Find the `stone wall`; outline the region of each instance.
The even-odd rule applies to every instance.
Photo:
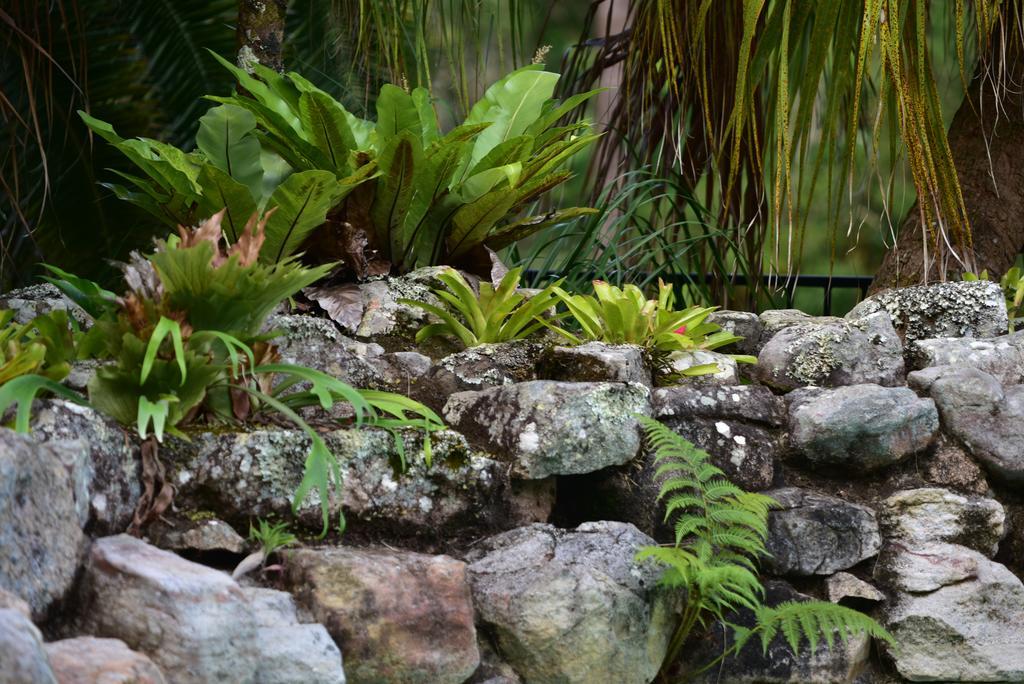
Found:
[[[311,498],[293,517],[290,507],[308,444],[301,432],[268,424],[245,432],[191,430],[188,441],[170,439],[160,451],[175,489],[175,507],[140,540],[122,535],[139,492],[138,449],[130,434],[91,410],[58,401],[38,402],[31,436],[0,429],[0,674],[1,682],[71,681],[210,682],[652,682],[686,598],[657,585],[658,568],[633,560],[637,547],[672,538],[655,497],[660,486],[635,416],[650,416],[699,445],[737,484],[775,497],[764,572],[769,603],[811,596],[862,609],[883,622],[897,639],[896,649],[861,639],[794,657],[780,640],[765,651],[755,644],[714,670],[714,682],[1024,681],[1024,419],[1024,333],[1007,334],[1006,309],[997,286],[987,283],[954,283],[889,292],[862,303],[845,318],[811,317],[796,311],[716,312],[713,319],[745,338],[734,351],[758,355],[758,365],[738,365],[720,353],[721,373],[660,387],[638,348],[592,343],[571,349],[547,338],[456,351],[439,344],[421,350],[411,341],[423,314],[396,301],[431,280],[429,272],[365,285],[363,318],[341,326],[323,317],[281,315],[275,319],[283,360],[310,365],[358,386],[404,392],[439,410],[450,429],[434,437],[432,467],[423,465],[421,436],[403,435],[409,471],[399,477],[395,442],[385,431],[338,427],[324,436],[343,461],[345,489],[327,508],[347,515],[348,532],[319,542],[320,502]],[[257,516],[290,521],[306,541],[267,570],[234,579],[227,573],[250,549],[240,535]],[[0,297],[0,305],[30,312],[68,305],[45,287]],[[684,666],[700,666],[721,650],[721,635],[713,630],[684,649]]]

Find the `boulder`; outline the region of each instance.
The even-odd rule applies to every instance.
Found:
[[[83,580],[82,626],[85,633],[122,640],[132,649],[145,653],[159,666],[168,682],[186,684],[219,681],[251,681],[257,671],[261,647],[256,637],[252,608],[243,590],[226,574],[186,560],[126,534],[96,540],[90,552]]]
[[[325,441],[340,460],[344,486],[340,499],[333,496],[328,506],[332,520],[343,509],[351,524],[387,527],[407,535],[417,531],[438,534],[455,527],[499,527],[507,514],[508,480],[502,464],[474,453],[459,434],[446,431],[432,434],[433,466],[426,467],[422,452],[422,436],[411,432],[403,435],[408,471],[397,477],[393,466],[400,462],[393,436],[384,430],[353,428],[324,433]],[[168,478],[177,488],[177,506],[200,511],[213,510],[229,522],[246,525],[254,517],[291,516],[291,500],[302,478],[304,460],[310,447],[309,438],[300,430],[266,429],[245,433],[207,432],[190,435],[190,441],[168,440],[160,452],[168,467]],[[298,522],[316,530],[323,524],[319,501],[314,493],[298,509]]]
[[[67,449],[76,452],[82,447],[81,442],[41,444],[31,437],[0,427],[0,564],[0,587],[27,601],[36,620],[43,619],[50,608],[63,599],[72,585],[85,545],[76,499],[75,483],[64,464],[62,450]]]
[[[246,548],[246,540],[227,523],[220,519],[206,519],[178,521],[174,525],[158,521],[149,526],[146,532],[152,543],[158,547],[187,555],[198,555],[224,553],[236,555],[244,555]]]
[[[873,384],[864,384],[829,389],[809,388],[795,391],[788,395],[790,447],[811,465],[820,467],[841,466],[858,471],[871,471],[886,467],[927,448],[937,436],[939,428],[938,414],[933,400],[920,398],[906,387],[885,387]]]
[[[944,433],[940,433],[932,454],[924,460],[922,474],[929,483],[941,487],[972,494],[984,494],[990,489],[983,470],[971,457],[963,447]]]
[[[629,382],[642,384],[650,387],[652,383],[652,374],[641,347],[634,345],[614,345],[601,342],[589,342],[578,346],[558,346],[548,349],[540,360],[537,370],[538,378],[542,379],[575,382]]]
[[[972,368],[963,368],[942,374],[930,384],[929,392],[937,407],[946,431],[959,440],[976,459],[980,461],[992,478],[1010,486],[1016,486],[1024,481],[1024,385],[1002,386],[996,377]]]
[[[855,306],[847,315],[846,319],[854,319],[878,312],[884,312],[889,315],[896,330],[907,343],[923,339],[943,337],[965,337],[984,338],[1002,335],[1007,331],[1008,319],[1004,294],[998,283],[985,281],[953,281],[888,290],[867,298]]]
[[[717,325],[724,330],[743,339],[721,349],[732,353],[756,355],[760,348],[760,342],[764,327],[760,317],[755,313],[743,311],[718,310],[711,313],[705,321]]]
[[[966,547],[931,541],[913,548],[897,547],[882,552],[876,572],[899,591],[885,611],[885,624],[896,640],[897,647],[889,653],[900,675],[912,681],[1024,681],[1024,608],[1024,584],[1005,567]]]
[[[451,395],[444,409],[444,419],[455,429],[465,434],[472,444],[511,464],[513,476],[529,479],[538,479],[550,476],[587,473],[632,460],[640,449],[640,432],[635,414],[650,415],[649,390],[644,385],[617,383],[573,383],[550,381],[533,381],[491,388],[477,392],[462,392]]]
[[[285,582],[303,606],[325,627],[344,652],[346,673],[353,684],[368,682],[462,684],[478,667],[480,658],[465,564],[447,556],[434,556],[386,549],[338,547],[287,552]]]
[[[996,500],[977,496],[965,496],[940,488],[922,488],[897,492],[882,502],[879,513],[879,522],[883,533],[887,539],[894,539],[910,545],[934,541],[947,542],[969,547],[990,556],[996,554],[999,542],[1005,534],[1005,512],[1002,505]]]
[[[858,678],[867,667],[870,655],[871,637],[861,634],[852,636],[845,642],[837,639],[831,649],[823,638],[812,652],[805,640],[796,654],[792,650],[781,633],[764,650],[758,638],[751,639],[737,655],[723,660],[695,680],[711,684],[830,684],[860,682]],[[693,649],[684,652],[682,659],[693,668],[705,665],[720,655],[723,649],[733,643],[731,632],[721,629],[712,629],[704,639],[696,643]],[[807,601],[810,597],[800,593],[784,582],[773,580],[765,583],[765,604],[771,606],[790,601]],[[742,609],[731,620],[745,627],[754,627],[755,621],[750,610]]]
[[[45,650],[58,682],[90,684],[165,684],[166,680],[157,665],[146,655],[132,650],[121,640],[85,636],[61,640],[46,644]]]
[[[57,680],[47,658],[41,633],[24,612],[15,608],[0,608],[0,684],[57,684]]]
[[[913,369],[927,369],[937,366],[952,366],[959,369],[973,368],[996,377],[1003,384],[1018,384],[1024,382],[1024,330],[990,339],[952,338],[920,339],[909,345],[907,351],[908,362]]]
[[[838,572],[826,578],[826,589],[828,600],[834,603],[841,604],[849,602],[860,602],[864,601],[874,603],[885,601],[885,595],[871,584],[847,572]]]
[[[826,325],[841,323],[843,319],[831,316],[813,316],[796,309],[772,309],[762,312],[758,317],[761,328],[761,333],[759,343],[759,349],[780,331],[791,326],[803,324]]]
[[[694,350],[673,353],[669,359],[669,365],[670,373],[676,374],[676,382],[682,384],[700,384],[733,385],[739,384],[739,374],[737,362],[728,355],[712,351]],[[717,366],[718,371],[694,376],[681,375],[690,369],[700,366],[711,366]]]
[[[801,323],[782,328],[764,344],[758,356],[758,363],[753,370],[754,376],[763,383],[782,392],[809,385],[831,387],[868,383],[890,386],[901,385],[904,380],[903,348],[887,314],[877,313],[859,319]]]
[[[260,651],[256,680],[260,684],[345,684],[346,678],[343,668],[341,652],[324,626],[318,623],[300,624],[294,599],[286,592],[258,587],[244,589],[252,607]]]
[[[803,576],[828,575],[849,568],[875,555],[881,546],[881,539],[875,514],[870,508],[804,489],[790,487],[766,492],[780,504],[780,508],[769,513],[768,524],[770,530],[765,544],[769,554],[762,563],[766,571],[777,575]]]
[[[479,622],[494,636],[499,654],[529,683],[613,682],[647,684],[657,675],[677,620],[678,598],[657,583],[662,570],[652,564],[638,565],[633,558],[640,547],[655,543],[630,524],[614,522],[588,522],[571,531],[540,524],[516,529],[486,540],[471,550],[469,575]]]
[[[14,321],[23,324],[38,316],[57,310],[64,310],[69,312],[70,316],[85,327],[91,326],[92,320],[87,313],[65,297],[59,289],[48,283],[42,283],[13,290],[0,294],[0,310],[9,309],[15,312]]]
[[[652,394],[653,417],[710,454],[714,463],[735,483],[748,490],[760,490],[771,486],[774,475],[774,461],[780,450],[780,429],[785,423],[785,403],[763,386],[743,385],[724,387],[700,387],[682,385],[656,389]],[[657,493],[660,483],[655,485],[653,492]]]
[[[140,477],[140,463],[134,443],[125,431],[113,420],[88,407],[62,400],[55,399],[38,402],[31,426],[33,438],[43,442],[62,442],[56,450],[71,475],[76,493],[76,504],[82,525],[93,535],[109,535],[123,531],[131,522],[135,507],[142,492]]]
[[[540,344],[524,340],[496,344],[483,344],[448,355],[439,361],[428,374],[426,381],[430,392],[436,399],[436,403],[443,404],[448,395],[461,391],[473,391],[532,380],[536,377],[535,367],[543,349]]]

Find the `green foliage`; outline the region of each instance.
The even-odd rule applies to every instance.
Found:
[[[1013,332],[1018,323],[1024,318],[1024,271],[1018,266],[1014,266],[1004,274],[1000,280],[1000,285],[1004,293],[1009,321],[1009,331]],[[978,276],[971,272],[964,273],[962,277],[964,281],[989,281],[989,276],[987,270],[983,270]]]
[[[254,527],[250,523],[249,540],[260,545],[261,550],[265,558],[279,550],[298,543],[297,537],[289,531],[289,526],[285,521],[273,525],[264,519],[258,519],[259,527]]]
[[[541,316],[559,302],[555,290],[558,283],[529,297],[518,291],[522,270],[516,267],[506,273],[496,288],[489,282],[480,281],[478,294],[455,269],[450,269],[437,276],[447,286],[447,290],[434,290],[435,294],[447,303],[451,309],[442,308],[414,300],[402,300],[402,303],[420,308],[441,319],[441,323],[429,324],[417,332],[416,341],[421,342],[436,335],[445,335],[457,338],[467,347],[490,343],[497,343],[526,338],[544,326]]]
[[[226,207],[226,232],[233,241],[252,214],[278,208],[267,222],[263,260],[273,264],[294,255],[327,219],[346,225],[347,237],[325,230],[332,255],[341,259],[352,274],[361,277],[389,268],[401,273],[426,264],[473,262],[488,248],[498,250],[548,225],[593,212],[580,207],[518,220],[517,216],[537,199],[570,177],[564,163],[595,140],[585,123],[559,127],[558,122],[597,91],[589,92],[560,103],[551,97],[559,77],[534,64],[517,70],[497,81],[473,107],[463,125],[442,135],[428,91],[420,87],[410,92],[385,84],[376,100],[377,122],[356,118],[335,99],[296,73],[283,75],[257,65],[252,75],[213,55],[246,90],[228,97],[208,97],[219,104],[201,118],[196,150],[188,153],[152,139],[123,140],[109,125],[80,112],[87,125],[137,165],[143,177],[120,174],[127,184],[108,185],[118,196],[140,206],[170,226],[191,224]]]
[[[306,269],[291,259],[268,265],[257,260],[264,242],[264,221],[250,221],[229,248],[222,230],[226,212],[219,213],[195,230],[181,229],[180,234],[160,242],[156,251],[144,258],[136,254],[124,268],[129,293],[114,300],[90,282],[51,268],[58,277],[49,279],[64,292],[100,315],[90,332],[96,342],[91,348],[96,356],[113,361],[99,368],[88,385],[91,405],[126,425],[134,425],[140,438],[162,442],[166,433],[187,439],[181,428],[192,420],[225,423],[259,420],[265,412],[276,412],[293,421],[312,441],[303,478],[292,504],[296,511],[314,489],[319,493],[325,534],[329,527],[330,486],[342,487],[340,465],[322,438],[297,412],[300,408],[317,405],[327,411],[339,400],[352,405],[355,424],[375,424],[397,435],[398,428],[415,427],[426,432],[424,453],[430,461],[429,434],[444,427],[440,418],[428,408],[404,397],[381,392],[362,392],[330,376],[305,367],[276,363],[271,333],[265,332],[267,318],[281,302],[324,275],[332,265]]]
[[[685,591],[686,604],[679,628],[673,636],[663,668],[671,666],[696,625],[713,618],[734,630],[734,642],[721,657],[735,654],[754,636],[759,637],[765,650],[778,633],[782,633],[795,653],[804,639],[814,651],[822,635],[831,648],[836,633],[844,641],[852,634],[864,632],[892,643],[892,637],[870,617],[845,607],[821,601],[787,602],[771,608],[763,604],[764,589],[757,574],[757,560],[766,555],[767,513],[778,504],[768,496],[747,492],[734,485],[710,460],[710,456],[657,421],[639,416],[656,455],[656,479],[665,478],[658,497],[666,506],[665,521],[674,519],[675,539],[674,545],[643,547],[637,554],[638,561],[651,559],[666,567],[660,582],[669,587]],[[740,627],[727,620],[738,609],[752,610],[756,621],[753,630]]]

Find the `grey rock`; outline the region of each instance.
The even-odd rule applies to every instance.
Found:
[[[124,430],[113,420],[88,407],[62,400],[56,399],[39,402],[31,426],[33,438],[45,443],[61,444],[56,450],[72,477],[76,494],[76,508],[83,526],[93,535],[105,535],[125,530],[131,521],[136,504],[142,492],[140,477],[140,463],[135,446]]]
[[[63,463],[60,443],[41,444],[27,435],[18,434],[6,428],[0,428],[0,550],[0,587],[24,599],[30,605],[34,618],[41,619],[54,604],[64,598],[71,586],[83,552],[85,541],[77,508],[74,483]],[[81,446],[76,443],[69,448]]]
[[[939,418],[933,400],[920,398],[908,388],[865,384],[830,389],[808,388],[788,394],[790,447],[813,466],[841,466],[854,470],[872,471],[891,465],[910,455],[924,450],[935,440],[939,429]]]
[[[631,525],[617,522],[590,522],[571,530],[561,530],[548,525],[531,525],[490,538],[471,550],[469,573],[478,618],[495,637],[500,655],[528,682],[615,682],[625,684],[651,682],[658,671],[676,622],[677,598],[657,584],[661,570],[651,564],[638,565],[633,558],[639,547],[655,543]]]
[[[17,595],[0,588],[0,609],[8,609],[13,610],[22,614],[27,618],[31,619],[31,609],[28,603]]]
[[[677,380],[677,384],[698,384],[735,385],[739,384],[739,373],[736,361],[728,355],[711,351],[695,350],[673,353],[669,359],[670,373],[680,374],[699,366],[716,365],[718,370],[710,373],[694,376],[682,376]]]
[[[124,642],[117,639],[107,639],[84,636],[47,643],[45,649],[58,682],[79,682],[85,684],[165,684],[166,680],[157,665],[146,655],[132,650]]]
[[[37,316],[60,310],[69,311],[69,315],[85,327],[91,326],[92,320],[88,314],[68,299],[54,286],[48,283],[43,283],[13,290],[0,294],[0,309],[9,309],[15,312],[14,321],[22,324],[27,323]]]
[[[781,428],[785,423],[785,403],[763,386],[743,385],[724,387],[693,387],[684,385],[657,389],[652,394],[653,417],[710,454],[714,463],[734,482],[747,490],[760,490],[772,486],[775,459],[780,450]]]
[[[764,568],[773,574],[797,576],[828,575],[851,567],[875,555],[881,546],[881,538],[875,514],[870,508],[808,490],[791,487],[765,492],[782,506],[769,514],[769,530],[766,547],[770,555],[763,560]]]
[[[1024,330],[990,339],[951,338],[919,339],[908,346],[907,352],[908,362],[911,368],[919,370],[939,366],[952,366],[958,368],[973,368],[995,376],[1002,384],[1016,384],[1024,382]]]
[[[864,299],[846,315],[849,320],[882,311],[890,316],[894,326],[906,343],[916,340],[941,337],[994,337],[1007,332],[1008,320],[1005,299],[999,283],[984,281],[953,281],[888,290]]]
[[[332,520],[343,510],[350,522],[384,526],[407,534],[411,531],[439,534],[454,527],[500,526],[506,515],[508,481],[504,465],[471,451],[461,435],[447,431],[432,434],[433,466],[425,466],[420,434],[408,433],[403,436],[408,470],[396,478],[393,465],[399,460],[393,436],[383,430],[350,428],[324,434],[325,441],[340,460],[344,484],[340,499],[333,494],[328,506]],[[176,504],[185,509],[214,510],[229,522],[244,524],[253,517],[291,516],[291,500],[302,478],[304,460],[311,445],[307,436],[299,430],[266,429],[246,433],[206,432],[192,435],[189,442],[168,440],[161,452],[168,469],[168,476],[177,488]],[[299,507],[296,522],[316,530],[322,526],[320,503],[315,492]]]
[[[479,646],[481,661],[477,670],[466,684],[522,684],[522,680],[512,667],[502,659],[488,638],[480,638]]]
[[[838,572],[826,578],[826,590],[829,601],[836,603],[842,603],[851,599],[873,602],[881,602],[885,600],[885,595],[871,584],[847,572]]]
[[[724,330],[743,339],[723,349],[734,353],[756,355],[760,348],[760,342],[764,327],[761,319],[756,313],[742,311],[720,310],[711,313],[705,321],[719,326]]]
[[[822,642],[813,652],[805,645],[795,654],[780,633],[763,651],[759,639],[753,639],[737,654],[712,668],[696,680],[710,684],[822,684],[853,683],[866,670],[870,654],[871,638],[863,634],[855,634],[846,642],[837,639],[833,648]],[[713,629],[706,638],[695,644],[693,649],[685,653],[686,662],[700,666],[719,656],[726,645],[722,636],[727,630]],[[789,601],[807,601],[810,597],[800,593],[784,582],[769,579],[765,584],[765,604],[770,606]],[[749,610],[744,609],[729,619],[749,628],[754,626],[754,618]],[[728,645],[732,644],[731,633],[728,637]]]
[[[352,682],[371,682],[460,684],[473,674],[480,662],[472,603],[464,563],[444,555],[435,556],[385,549],[338,547],[321,549],[302,549],[287,553],[285,581],[300,602],[324,626],[344,652],[346,673]]]
[[[830,387],[868,383],[890,386],[903,384],[905,375],[902,345],[886,313],[878,313],[854,320],[791,325],[779,331],[761,349],[753,373],[761,382],[779,390],[786,391],[809,385]]]
[[[216,681],[251,681],[257,670],[259,650],[251,607],[242,589],[225,574],[186,560],[126,535],[97,539],[92,546],[83,581],[83,631],[98,636],[122,639],[131,649],[145,653],[159,666],[170,684]]]
[[[806,324],[825,325],[836,324],[842,321],[841,318],[830,316],[813,316],[796,309],[779,309],[764,311],[758,316],[762,331],[760,338],[761,347],[780,331],[786,328],[796,325]]]
[[[945,430],[963,444],[974,458],[980,461],[993,479],[1012,486],[1024,482],[1024,385],[1015,385],[1004,388],[994,376],[972,368],[963,368],[955,372],[944,374],[932,382],[929,391],[939,411]]]
[[[245,553],[246,540],[227,523],[216,518],[180,523],[172,526],[156,522],[146,530],[152,543],[161,548],[178,552],[198,554],[222,552],[239,555]]]
[[[570,383],[551,381],[532,381],[488,389],[478,392],[462,392],[451,395],[444,409],[444,419],[454,428],[465,434],[472,444],[512,464],[512,475],[526,479],[540,479],[548,476],[594,472],[608,466],[626,463],[636,456],[640,447],[640,430],[634,414],[650,415],[649,390],[642,385],[617,383]]]
[[[0,609],[0,684],[57,684],[57,680],[51,668],[45,652],[41,633],[27,616],[15,609]]]
[[[538,377],[544,379],[577,382],[631,382],[652,386],[651,370],[645,360],[642,348],[635,345],[613,345],[600,342],[589,342],[581,345],[572,347],[558,346],[549,349],[541,359],[538,368]]]
[[[994,555],[998,549],[998,544],[1005,534],[1005,512],[1002,505],[996,500],[977,496],[965,496],[940,488],[922,488],[897,492],[882,502],[879,512],[879,520],[883,533],[887,539],[894,539],[910,545],[934,541],[947,542],[969,547],[990,556]]]
[[[253,610],[260,653],[255,680],[256,684],[345,684],[346,679],[343,667],[341,652],[324,626],[317,623],[300,623],[294,599],[289,593],[260,587],[243,588]]]
[[[536,377],[535,368],[543,348],[539,344],[524,340],[496,344],[485,344],[469,348],[449,355],[440,360],[427,376],[427,382],[432,393],[441,398],[460,391],[472,391],[532,380]]]
[[[972,494],[985,494],[990,489],[982,468],[970,456],[965,449],[944,433],[940,433],[933,452],[929,458],[925,459],[922,473],[927,481],[934,485]]]
[[[885,612],[885,624],[896,640],[896,648],[890,654],[900,675],[912,681],[994,681],[1017,682],[1024,680],[1024,631],[1019,627],[1024,621],[1024,584],[1006,568],[965,547],[933,543],[879,559],[883,574],[900,578],[896,585],[912,589],[899,592]]]

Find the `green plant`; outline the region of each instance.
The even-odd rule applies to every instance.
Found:
[[[619,288],[602,281],[593,281],[594,295],[570,294],[558,287],[554,287],[555,294],[566,306],[570,315],[579,327],[578,334],[556,326],[551,327],[574,344],[580,344],[589,339],[615,344],[635,344],[643,347],[657,359],[669,357],[673,354],[698,350],[712,350],[742,339],[705,320],[715,308],[695,306],[676,311],[674,307],[674,294],[671,286],[660,281],[658,299],[647,299],[641,289],[631,283]],[[687,369],[684,373],[690,375],[717,372],[717,364],[708,364]],[[756,358],[742,355],[731,355],[738,362],[756,363]]]
[[[263,261],[273,263],[290,257],[314,238],[318,255],[341,260],[351,275],[362,277],[394,270],[402,273],[422,265],[468,263],[487,257],[484,248],[499,249],[547,226],[592,212],[581,207],[515,220],[524,208],[571,176],[563,163],[596,139],[584,122],[559,127],[558,121],[597,91],[580,94],[560,103],[551,98],[559,76],[533,64],[514,71],[490,87],[461,125],[442,135],[428,91],[420,87],[410,92],[385,84],[376,100],[377,122],[364,121],[347,111],[338,101],[296,73],[283,75],[256,64],[253,75],[214,55],[246,90],[231,96],[207,98],[219,103],[201,118],[196,151],[187,153],[153,139],[122,140],[108,124],[80,113],[90,128],[125,154],[144,173],[143,177],[120,174],[129,185],[109,185],[119,196],[141,206],[169,225],[190,224],[225,207],[229,238],[236,239],[241,226],[252,213],[276,206],[279,210],[267,222]]]
[[[638,416],[656,453],[656,478],[664,480],[658,498],[665,502],[665,521],[674,520],[675,541],[672,545],[643,547],[637,554],[638,562],[650,559],[666,567],[660,583],[685,593],[686,602],[680,624],[672,637],[663,666],[663,672],[673,664],[698,623],[703,626],[712,618],[732,630],[733,642],[714,662],[736,654],[755,636],[765,650],[779,632],[796,653],[805,639],[813,652],[823,635],[830,648],[837,633],[844,642],[851,634],[864,632],[893,644],[892,636],[869,616],[845,607],[822,601],[788,602],[772,607],[763,605],[764,589],[757,574],[757,560],[766,555],[767,517],[776,502],[768,496],[747,492],[734,485],[710,460],[710,456],[657,421]],[[748,629],[730,622],[729,615],[742,608],[753,612],[756,626]]]
[[[15,428],[17,432],[28,432],[32,402],[40,393],[48,392],[81,404],[84,399],[78,394],[59,383],[69,373],[71,361],[75,358],[75,341],[66,311],[55,311],[41,315],[22,325],[14,321],[14,311],[0,309],[0,416],[12,405],[16,405]]]
[[[267,217],[258,222],[254,215],[230,247],[225,246],[221,212],[195,229],[184,229],[158,244],[157,250],[145,258],[136,254],[124,270],[129,293],[116,299],[90,282],[52,269],[59,277],[50,280],[97,319],[89,333],[93,354],[114,361],[98,369],[88,386],[91,405],[136,430],[155,457],[156,446],[168,433],[184,438],[182,426],[199,420],[224,423],[258,420],[266,412],[276,412],[293,421],[312,441],[303,477],[292,503],[296,510],[314,489],[318,492],[326,535],[331,487],[342,487],[341,467],[320,435],[296,411],[309,405],[329,410],[337,400],[351,404],[356,425],[377,423],[394,433],[398,427],[416,427],[426,432],[424,454],[430,460],[429,434],[444,427],[439,417],[423,405],[401,396],[375,392],[362,392],[330,376],[305,367],[278,363],[270,332],[265,331],[267,317],[281,302],[322,276],[331,265],[305,269],[292,259],[268,265],[258,262]],[[143,511],[136,519],[144,521],[159,514],[159,510]]]
[[[279,550],[298,543],[297,537],[289,531],[289,526],[285,521],[272,525],[266,519],[258,519],[259,527],[254,527],[250,523],[249,540],[259,545],[265,559]]]
[[[1000,280],[1000,285],[1005,297],[1008,316],[1009,331],[1013,332],[1018,322],[1024,319],[1024,272],[1019,266],[1015,266],[1004,274]],[[989,276],[987,270],[983,270],[979,275],[968,272],[964,273],[962,277],[964,281],[989,281]]]
[[[518,291],[522,270],[517,268],[508,271],[497,286],[481,280],[476,293],[457,270],[449,269],[436,276],[447,286],[447,290],[438,289],[433,292],[450,306],[450,310],[415,300],[400,300],[405,304],[420,308],[441,319],[441,323],[428,324],[416,333],[416,341],[420,342],[437,335],[457,337],[466,347],[524,339],[546,325],[541,320],[542,315],[557,304],[558,298],[553,285],[529,297]]]

